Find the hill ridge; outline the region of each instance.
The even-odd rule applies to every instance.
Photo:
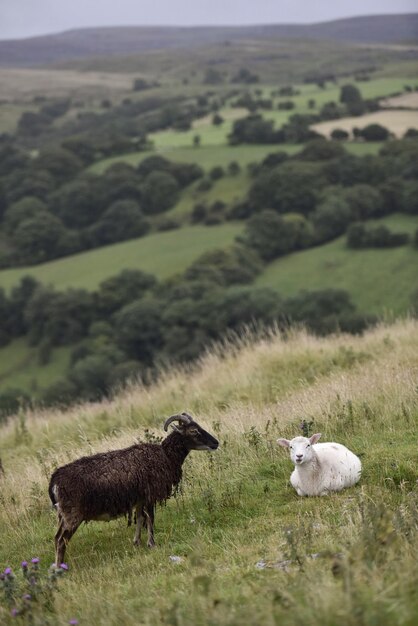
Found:
[[[324,39],[360,43],[395,43],[418,40],[418,12],[405,14],[385,14],[351,17],[307,24],[262,24],[235,26],[114,26],[86,27],[22,39],[13,39],[0,41],[0,66],[33,66],[96,56],[117,56],[152,50],[174,49],[184,47],[197,47],[207,44],[215,44],[225,40],[234,41],[246,38],[259,38],[278,37],[286,39]]]

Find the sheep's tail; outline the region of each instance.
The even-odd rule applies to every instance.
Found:
[[[57,488],[55,484],[53,484],[52,479],[49,485],[48,491],[50,499],[54,507],[57,503],[56,492]]]

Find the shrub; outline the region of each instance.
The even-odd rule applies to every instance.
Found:
[[[371,141],[369,142],[378,141],[383,141],[387,140],[389,136],[389,132],[386,128],[379,124],[370,124],[360,130],[360,136],[366,141]]]
[[[209,175],[211,180],[214,181],[218,180],[224,176],[225,174],[223,167],[219,166],[215,166],[210,170]]]
[[[339,141],[343,141],[348,139],[349,138],[349,134],[346,130],[335,128],[331,133],[331,138],[334,140]]]
[[[406,244],[409,240],[409,235],[406,233],[391,233],[389,229],[383,225],[373,228],[367,228],[360,224],[351,224],[347,231],[347,246],[353,248],[365,248],[372,247],[380,248],[397,247]]]
[[[162,171],[152,171],[147,177],[142,188],[142,203],[145,214],[156,214],[164,212],[176,204],[179,192],[179,184],[172,174]]]
[[[7,608],[13,621],[30,626],[42,626],[56,623],[57,615],[55,604],[55,595],[59,589],[58,580],[69,569],[66,564],[53,565],[44,574],[39,565],[40,558],[34,557],[30,563],[22,561],[20,574],[15,574],[9,566],[0,575],[0,604]],[[72,618],[68,624],[78,624],[78,620]]]

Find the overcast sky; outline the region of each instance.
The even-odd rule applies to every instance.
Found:
[[[20,38],[89,26],[148,25],[186,25],[280,23],[307,23],[357,15],[418,12],[418,0],[161,0],[0,0],[0,39]]]

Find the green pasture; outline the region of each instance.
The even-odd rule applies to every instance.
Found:
[[[217,201],[221,201],[229,206],[245,198],[246,193],[252,181],[244,169],[235,176],[225,176],[213,182],[213,186],[207,191],[198,191],[199,181],[198,181],[183,191],[180,199],[173,209],[166,213],[167,217],[180,218],[187,218],[190,214],[194,205],[198,203],[208,206]]]
[[[180,133],[172,130],[180,146],[165,149],[128,153],[101,160],[91,166],[88,171],[101,175],[113,164],[119,162],[127,163],[135,167],[145,159],[157,153],[174,162],[196,163],[206,170],[218,166],[227,167],[231,161],[236,161],[242,168],[250,163],[259,162],[272,152],[284,151],[291,155],[295,154],[304,148],[301,144],[281,144],[255,145],[245,144],[237,146],[222,145],[216,146],[207,146],[203,145],[198,148],[190,146],[184,146],[180,144],[183,140]],[[360,156],[367,154],[376,154],[382,146],[382,142],[367,142],[361,143],[345,142],[344,147],[348,152]]]
[[[53,540],[57,519],[48,497],[48,481],[55,468],[85,455],[125,447],[151,436],[165,437],[162,427],[165,417],[185,407],[221,442],[217,452],[192,452],[184,463],[181,487],[165,506],[156,508],[155,549],[132,546],[133,527],[127,528],[126,519],[82,524],[69,543],[65,559],[69,568],[47,604],[40,594],[32,616],[38,622],[66,626],[73,620],[89,626],[278,626],[359,626],[414,626],[418,610],[416,545],[417,539],[417,475],[416,422],[418,415],[416,392],[418,324],[408,321],[372,330],[361,337],[338,336],[316,339],[300,332],[284,339],[274,333],[259,343],[244,339],[238,347],[210,352],[195,370],[174,368],[157,383],[146,388],[132,387],[112,401],[76,407],[69,411],[25,414],[0,426],[0,453],[5,471],[1,481],[0,531],[0,570],[11,567],[18,583],[22,578],[20,562],[38,556],[40,571],[45,573],[54,559]],[[361,482],[347,490],[324,497],[299,497],[288,482],[293,467],[287,451],[277,447],[276,438],[299,435],[302,417],[327,441],[341,442],[362,458]],[[6,603],[0,602],[0,622],[6,626],[17,623]]]
[[[285,297],[296,295],[301,290],[316,290],[330,288],[340,288],[349,292],[359,311],[378,314],[389,313],[399,314],[406,313],[410,306],[410,296],[418,289],[418,250],[410,244],[390,249],[374,249],[354,250],[346,247],[346,238],[344,236],[336,240],[318,247],[291,254],[270,263],[256,281],[257,286],[272,287]],[[417,216],[395,215],[378,221],[387,226],[394,232],[409,232],[412,236],[418,227],[418,220]]]
[[[129,153],[101,160],[90,167],[89,171],[97,174],[101,174],[114,163],[122,161],[135,167],[146,158],[157,153],[174,162],[196,163],[206,170],[218,166],[227,167],[231,161],[235,161],[244,167],[253,162],[259,162],[264,159],[267,154],[278,151],[285,151],[292,155],[300,150],[303,146],[286,144],[262,145],[247,145],[231,146],[223,144],[214,146],[203,145],[197,148],[184,144],[183,134],[172,130],[172,141],[176,140],[179,147],[174,147],[149,151]]]
[[[231,108],[230,103],[218,112],[226,119],[221,126],[214,126],[210,115],[195,121],[190,131],[179,131],[170,129],[150,134],[149,138],[153,143],[155,150],[173,160],[195,162],[207,169],[217,165],[226,166],[232,159],[243,165],[262,159],[268,153],[275,150],[284,150],[292,154],[302,148],[297,145],[283,145],[263,146],[259,145],[229,146],[227,137],[231,131],[234,117],[245,115],[244,111]],[[396,92],[403,91],[405,85],[417,86],[418,82],[407,78],[379,78],[368,81],[356,81],[351,78],[340,80],[338,84],[327,82],[323,89],[311,84],[295,85],[294,88],[301,92],[295,96],[273,97],[274,106],[272,110],[262,111],[263,118],[274,121],[275,127],[279,128],[288,121],[289,117],[296,113],[304,114],[317,112],[326,102],[339,101],[341,85],[349,82],[357,85],[364,98],[384,97]],[[116,161],[123,161],[135,166],[155,151],[125,154],[105,159],[96,163],[90,167],[90,171],[101,174]],[[376,153],[381,144],[366,144],[346,143],[345,146],[348,151],[358,155]],[[255,89],[261,89],[263,97],[268,98],[277,88],[272,85],[247,88],[255,96]],[[277,109],[278,102],[291,99],[296,107],[290,111],[282,111]],[[194,138],[197,134],[200,138],[200,147],[194,147]],[[307,102],[311,99],[315,99],[315,108],[310,110]]]
[[[220,248],[230,245],[242,229],[242,224],[230,223],[209,227],[201,226],[190,226],[175,230],[153,234],[146,237],[112,245],[35,266],[0,271],[0,286],[8,290],[24,276],[30,275],[45,284],[52,285],[61,291],[70,287],[84,288],[88,290],[95,290],[100,282],[126,268],[137,269],[154,274],[159,280],[184,271],[201,253],[214,248]]]
[[[56,380],[63,376],[68,366],[70,353],[75,346],[67,347],[60,347],[52,349],[49,363],[41,365],[39,359],[39,353],[38,349],[28,345],[26,338],[20,338],[13,341],[6,346],[0,349],[0,385],[3,390],[9,387],[15,387],[28,392],[31,396],[36,397],[41,389],[49,386]]]

